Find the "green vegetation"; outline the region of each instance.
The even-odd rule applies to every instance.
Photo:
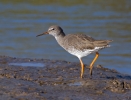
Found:
[[[29,3],[35,5],[41,5],[54,4],[69,5],[77,5],[82,4],[86,5],[91,4],[103,4],[107,5],[107,4],[111,6],[122,5],[126,4],[127,3],[131,3],[130,0],[108,0],[110,1],[104,0],[0,0],[1,3],[12,3],[16,4],[21,3]]]
[[[104,9],[108,8],[113,9],[117,11],[125,11],[123,12],[127,11],[125,12],[131,11],[131,6],[130,8],[131,0],[0,0],[0,3],[9,4],[7,3],[11,4],[9,3],[16,4],[20,4],[22,3],[34,5],[53,5],[51,4],[55,5],[68,6],[84,5],[87,6],[93,5],[97,6],[101,6],[103,10]]]

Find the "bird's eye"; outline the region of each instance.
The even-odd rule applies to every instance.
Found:
[[[54,30],[54,28],[51,29]]]

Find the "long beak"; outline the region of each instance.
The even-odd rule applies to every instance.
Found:
[[[48,32],[44,32],[44,33],[38,35],[35,37],[41,36],[46,34],[50,34]]]

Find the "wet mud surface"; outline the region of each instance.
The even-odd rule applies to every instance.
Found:
[[[117,71],[105,68],[100,65],[94,66],[93,70],[93,74],[92,79],[89,74],[89,69],[88,65],[85,65],[84,79],[80,79],[80,66],[79,62],[77,63],[73,63],[59,60],[55,61],[44,59],[36,59],[20,58],[16,58],[4,56],[0,56],[0,100],[131,100],[131,76],[119,73]]]

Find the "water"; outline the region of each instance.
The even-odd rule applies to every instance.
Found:
[[[124,73],[131,74],[131,0],[119,0],[101,1],[93,0],[80,2],[76,0],[77,1],[58,1],[60,2],[52,1],[53,2],[47,1],[45,2],[41,0],[37,1],[30,1],[18,0],[20,1],[13,0],[11,1],[5,0],[0,2],[0,35],[1,33],[0,40],[0,55],[6,55],[14,57],[31,58],[39,58],[65,60],[73,62],[79,62],[78,58],[69,54],[59,46],[53,37],[48,35],[36,38],[36,35],[40,34],[46,31],[50,25],[56,24],[61,26],[66,34],[72,33],[81,33],[89,35],[97,39],[104,39],[115,40],[111,43],[111,47],[103,50],[99,52],[100,56],[95,65],[100,64],[107,68],[116,69],[120,72]],[[92,60],[95,55],[93,54],[83,58],[84,63],[89,64]]]
[[[69,86],[82,86],[83,85],[82,82],[73,82],[75,83],[70,83]]]
[[[42,63],[35,63],[27,62],[25,63],[9,63],[9,65],[17,66],[28,67],[42,67],[46,66]]]

